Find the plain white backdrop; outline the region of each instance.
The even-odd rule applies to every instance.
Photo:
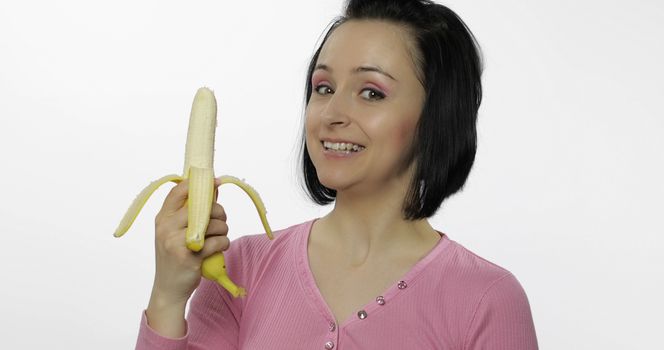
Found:
[[[132,1],[101,2],[62,0],[0,2],[0,56],[1,252],[0,325],[3,349],[128,349],[134,346],[142,310],[148,303],[154,270],[153,221],[172,183],[158,190],[123,239],[112,238],[112,232],[137,193],[153,179],[182,170],[189,111],[196,88],[207,85],[215,91],[219,105],[215,173],[240,176],[258,190],[266,204],[271,225],[278,230],[327,213],[332,207],[317,207],[306,198],[296,182],[296,145],[302,120],[305,68],[325,27],[342,9],[342,1],[192,1],[188,2]],[[431,222],[438,229],[477,254],[513,272],[528,293],[541,349],[652,349],[661,344],[664,280],[662,205],[664,172],[663,65],[664,4],[657,1],[472,1],[452,0],[443,2],[460,15],[477,37],[485,55],[484,98],[478,120],[479,144],[476,161],[464,190],[446,201]],[[228,213],[231,239],[263,231],[251,203],[238,188],[223,187],[219,196]]]

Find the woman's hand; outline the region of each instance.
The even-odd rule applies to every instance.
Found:
[[[192,252],[185,245],[185,234],[188,221],[188,208],[185,204],[188,196],[188,180],[183,181],[171,189],[155,219],[155,247],[156,269],[153,287],[149,305],[146,311],[150,326],[161,334],[174,337],[184,335],[184,308],[187,302],[200,282],[202,261],[211,255],[228,249],[230,241],[227,237],[228,229],[224,208],[216,202],[218,192],[219,180],[215,179],[215,201],[212,207],[211,216],[207,231],[203,249],[198,252]]]

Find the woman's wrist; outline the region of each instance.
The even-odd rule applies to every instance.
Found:
[[[147,322],[150,328],[162,336],[170,338],[180,338],[186,335],[186,322],[184,318],[186,305],[187,300],[175,300],[162,296],[157,293],[153,293],[146,311]]]

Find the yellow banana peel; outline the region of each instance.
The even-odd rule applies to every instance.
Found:
[[[152,182],[139,193],[125,214],[114,233],[114,237],[120,237],[127,232],[145,204],[154,191],[166,182],[173,182],[178,183],[189,178],[189,184],[187,204],[188,208],[188,225],[185,236],[186,246],[193,251],[200,251],[203,247],[212,207],[214,200],[214,183],[215,179],[213,166],[214,154],[215,132],[217,124],[217,112],[215,96],[209,88],[199,88],[195,96],[190,115],[186,146],[183,176],[173,174],[165,176]],[[232,282],[226,272],[224,254],[219,252],[203,260],[201,268],[203,277],[217,282],[234,297],[246,296],[246,290]],[[257,192],[250,186],[236,177],[226,175],[219,178],[222,184],[231,183],[241,188],[251,199],[255,206],[267,235],[269,239],[273,239],[273,235],[266,218],[266,211],[263,203]]]

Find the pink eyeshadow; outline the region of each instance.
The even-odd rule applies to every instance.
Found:
[[[312,85],[317,85],[321,83],[321,81],[324,81],[323,77],[320,76],[324,74],[314,72],[316,73],[314,73],[312,76]]]
[[[367,87],[373,88],[377,88],[375,89],[379,90],[386,95],[389,95],[391,91],[382,85],[375,83],[369,83],[368,82]]]

